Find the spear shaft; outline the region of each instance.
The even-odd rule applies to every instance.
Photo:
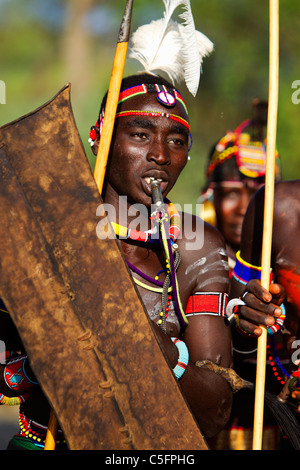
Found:
[[[54,450],[55,448],[56,440],[58,429],[58,421],[52,409],[51,408],[50,413],[50,414],[46,436],[44,448],[44,450]]]
[[[112,136],[118,100],[125,63],[129,40],[131,19],[132,14],[133,0],[127,0],[126,6],[119,33],[115,56],[112,71],[108,92],[107,101],[105,109],[105,114],[101,136],[94,172],[94,177],[100,193],[102,193],[108,158]]]
[[[264,218],[262,249],[262,265],[261,282],[262,286],[269,290],[272,240],[273,222],[274,192],[275,166],[276,139],[277,123],[278,97],[279,65],[279,0],[269,0],[269,99],[267,129],[267,147],[266,166],[265,185]],[[253,450],[261,450],[262,446],[265,383],[266,363],[267,333],[267,327],[260,325],[262,329],[262,334],[258,339],[255,397],[253,439]]]

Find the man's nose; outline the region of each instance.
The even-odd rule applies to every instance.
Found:
[[[149,161],[153,161],[159,165],[166,165],[170,164],[170,155],[167,146],[164,142],[156,141],[152,143],[151,144],[151,145],[147,155],[147,160]]]
[[[247,191],[242,191],[242,193],[239,199],[239,206],[238,204],[239,212],[243,215],[245,215],[247,208],[249,204],[251,198],[248,193]]]

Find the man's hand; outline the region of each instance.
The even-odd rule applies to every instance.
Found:
[[[248,333],[258,337],[262,334],[262,330],[258,325],[264,325],[267,327],[273,326],[276,320],[282,315],[282,311],[279,305],[281,305],[285,297],[285,292],[283,288],[280,284],[271,284],[269,287],[269,291],[262,287],[259,280],[250,280],[246,286],[246,290],[241,299],[247,304],[244,306],[239,306],[239,323],[241,329]]]

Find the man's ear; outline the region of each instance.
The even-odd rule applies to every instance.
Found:
[[[91,129],[90,134],[89,141],[91,145],[92,151],[93,152],[95,156],[97,156],[99,145],[100,136],[99,135],[99,129],[97,126],[93,126]]]
[[[95,138],[94,145],[90,148],[92,148],[92,151],[95,156],[97,156],[99,146],[100,138],[99,140],[99,135],[97,135],[96,140]]]

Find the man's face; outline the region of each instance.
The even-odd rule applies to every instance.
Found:
[[[151,201],[150,177],[162,180],[161,187],[164,198],[170,192],[187,161],[189,140],[189,131],[183,124],[167,117],[142,115],[130,115],[116,118],[116,129],[110,151],[108,173],[108,183],[107,190],[112,191],[117,195],[126,195],[129,203],[140,203],[150,207]],[[140,97],[132,97],[119,106],[118,112],[133,110],[135,111],[171,113],[187,120],[187,116],[182,106],[178,101],[173,108],[167,108],[158,102],[154,92]]]
[[[241,241],[242,224],[249,203],[252,196],[259,188],[261,184],[246,178],[242,181],[240,180],[224,181],[217,184],[214,190],[214,203],[216,211],[218,226],[226,241],[230,245],[235,249],[239,249]]]

